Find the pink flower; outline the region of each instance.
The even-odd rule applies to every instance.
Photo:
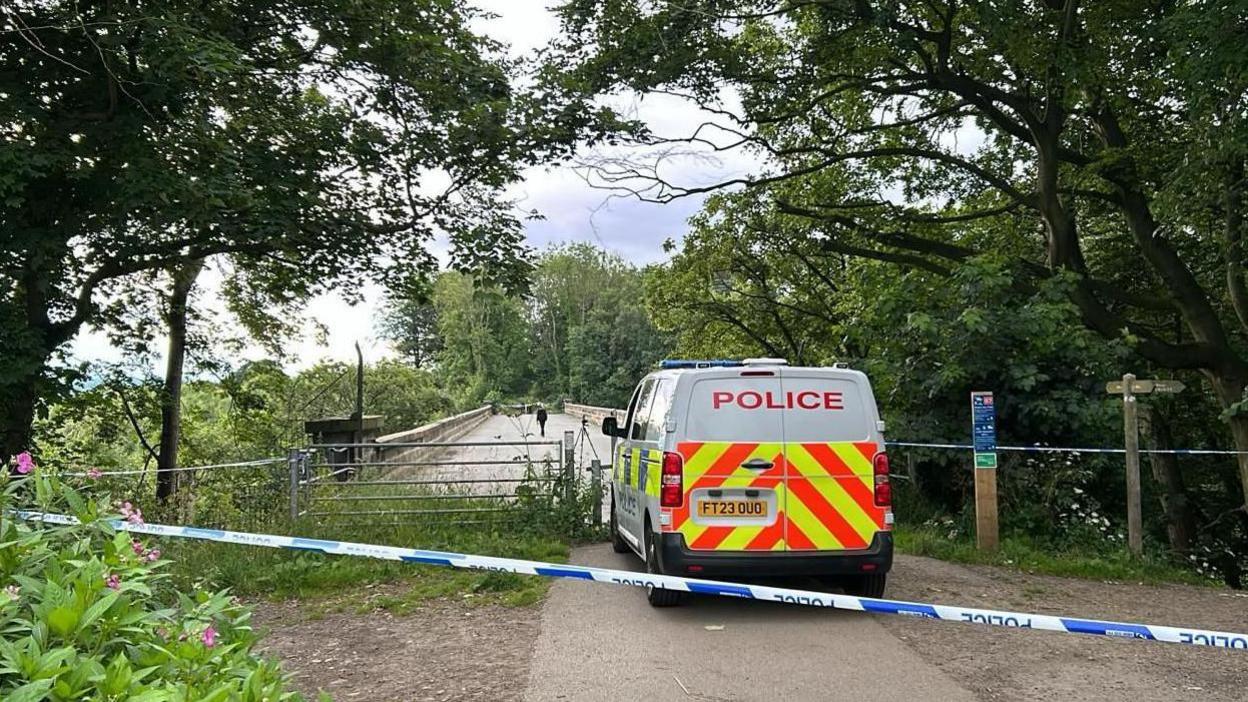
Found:
[[[102,477],[103,473],[99,468],[94,467],[86,470],[86,476],[91,479],[98,479]]]
[[[106,584],[110,589],[119,590],[120,588],[121,581],[119,576],[115,574],[110,574],[106,580]]]
[[[29,452],[22,452],[15,457],[16,469],[19,474],[28,474],[36,468],[33,458]]]
[[[154,549],[147,553],[146,558],[148,562],[154,562],[160,559],[161,553],[159,549]]]
[[[132,549],[135,554],[139,556],[143,556],[146,550],[142,542],[136,540],[132,542]]]
[[[140,510],[136,508],[125,519],[130,523],[136,525],[143,525],[144,521]]]
[[[120,508],[120,514],[124,517],[128,517],[132,514],[133,510],[132,502],[127,501],[123,502]]]
[[[209,625],[202,634],[201,639],[203,643],[206,647],[211,648],[215,646],[217,633],[213,626]]]

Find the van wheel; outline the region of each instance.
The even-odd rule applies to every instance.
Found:
[[[879,598],[883,596],[885,590],[887,575],[882,573],[853,576],[845,581],[845,590],[848,595],[871,598]]]
[[[652,607],[672,607],[682,604],[684,592],[659,588],[651,586],[646,586],[647,600]],[[647,517],[643,534],[645,548],[647,573],[652,574],[663,574],[659,563],[656,542],[651,531],[651,525]]]
[[[627,553],[631,551],[629,546],[620,535],[619,531],[614,498],[612,497],[610,517],[610,533],[613,552],[619,554]]]

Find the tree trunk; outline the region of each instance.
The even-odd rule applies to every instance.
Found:
[[[1241,506],[1248,513],[1248,413],[1241,412],[1230,416],[1227,421],[1230,427],[1235,448],[1239,452],[1236,456],[1241,492]],[[1234,405],[1242,400],[1246,382],[1240,378],[1220,376],[1209,373],[1209,377],[1223,409],[1228,410]]]
[[[0,449],[0,471],[12,457],[31,448],[32,428],[36,405],[36,389],[41,382],[39,377],[24,377],[16,373],[0,383],[0,429],[3,433]],[[33,364],[41,370],[46,364],[46,358],[43,363]]]
[[[1166,519],[1168,539],[1172,549],[1177,556],[1186,557],[1191,551],[1196,532],[1196,518],[1179,469],[1177,455],[1152,453],[1149,456],[1153,477],[1161,488],[1160,499]],[[1148,448],[1155,450],[1168,450],[1174,447],[1168,422],[1163,414],[1154,407],[1148,407],[1142,416],[1144,432]]]
[[[161,427],[156,486],[158,499],[164,501],[176,492],[180,482],[176,471],[180,438],[181,401],[187,336],[188,301],[190,293],[203,266],[203,260],[194,260],[172,270],[173,286],[169,299],[166,315],[169,337],[168,357],[161,401]]]

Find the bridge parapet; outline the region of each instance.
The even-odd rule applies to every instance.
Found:
[[[415,428],[378,437],[375,441],[380,444],[391,443],[423,443],[439,441],[449,441],[464,435],[486,420],[491,414],[492,408],[489,404],[476,409],[432,422]]]
[[[386,462],[397,462],[405,460],[412,453],[420,450],[406,445],[410,444],[451,442],[467,434],[484,422],[492,415],[492,407],[488,404],[476,409],[432,422],[415,428],[378,437],[375,441],[377,445],[375,460]],[[398,444],[392,448],[386,448],[384,444]]]
[[[596,424],[601,424],[602,420],[609,416],[616,418],[617,422],[623,422],[626,414],[626,409],[610,408],[564,402],[564,412],[569,415],[587,419]]]

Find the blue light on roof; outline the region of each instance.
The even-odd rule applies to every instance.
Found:
[[[685,369],[700,368],[723,367],[740,367],[744,364],[740,361],[723,359],[711,360],[671,359],[665,359],[659,362],[660,369]]]

